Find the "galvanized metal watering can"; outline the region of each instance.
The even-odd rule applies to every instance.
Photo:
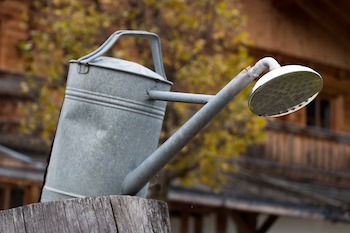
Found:
[[[254,88],[249,100],[249,106],[255,114],[267,116],[276,116],[290,113],[310,102],[318,94],[322,87],[322,77],[310,68],[299,66],[289,66],[281,67],[273,58],[265,58],[256,63],[254,67],[243,71],[214,96],[184,93],[169,92],[172,84],[166,77],[163,66],[160,41],[156,34],[143,31],[117,31],[100,47],[92,53],[70,63],[66,92],[53,145],[44,186],[42,190],[41,201],[50,201],[78,197],[112,195],[123,194],[145,196],[147,191],[147,182],[166,164],[243,89],[267,68],[276,72],[266,77],[262,77]],[[119,38],[124,36],[143,37],[150,40],[155,72],[135,63],[114,58],[100,56],[112,47]],[[162,145],[157,149],[161,129],[167,101],[175,101],[205,104],[199,111]],[[288,90],[298,90],[297,94],[276,93],[272,99],[272,93],[277,85],[290,86]]]

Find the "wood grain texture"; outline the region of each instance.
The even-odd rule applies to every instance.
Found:
[[[167,203],[160,201],[128,196],[107,196],[103,197],[97,197],[79,198],[60,201],[33,204],[3,211],[0,211],[0,233],[33,233],[48,232],[52,233],[57,232],[61,233],[72,232],[135,232],[150,233],[154,232],[161,233],[171,233]]]

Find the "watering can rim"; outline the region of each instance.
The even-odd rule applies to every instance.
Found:
[[[171,85],[174,83],[170,81],[165,79],[161,75],[146,67],[142,65],[135,62],[130,61],[113,57],[101,56],[94,60],[89,62],[86,64],[82,64],[77,60],[70,60],[70,63],[77,63],[78,65],[89,66],[97,67],[111,70],[124,72],[129,73],[147,78],[152,79],[156,81],[160,81]]]

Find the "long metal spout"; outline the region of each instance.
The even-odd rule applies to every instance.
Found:
[[[272,58],[263,58],[254,65],[254,67],[245,69],[233,79],[219,92],[213,97],[174,134],[166,141],[133,171],[127,175],[123,183],[123,189],[122,194],[127,195],[134,195],[145,186],[154,175],[158,172],[192,139],[232,100],[252,81],[260,75],[266,68],[273,69],[279,67],[279,64]]]

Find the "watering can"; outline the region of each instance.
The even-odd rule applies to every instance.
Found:
[[[167,80],[163,66],[160,40],[156,34],[144,31],[134,31],[124,30],[115,32],[95,51],[77,60],[70,61],[66,91],[53,144],[44,184],[41,195],[41,201],[51,201],[77,197],[115,195],[135,195],[145,197],[149,180],[158,172],[240,92],[266,69],[271,70],[258,80],[249,96],[248,105],[253,113],[265,117],[286,115],[303,107],[312,101],[322,89],[323,82],[320,74],[310,68],[298,65],[280,66],[275,59],[269,57],[261,59],[252,67],[242,71],[215,95],[170,92],[172,82]],[[155,72],[139,64],[124,60],[103,56],[120,37],[142,37],[150,40],[151,49]],[[194,115],[176,132],[158,148],[158,143],[167,101],[171,101],[204,104],[202,108]]]

